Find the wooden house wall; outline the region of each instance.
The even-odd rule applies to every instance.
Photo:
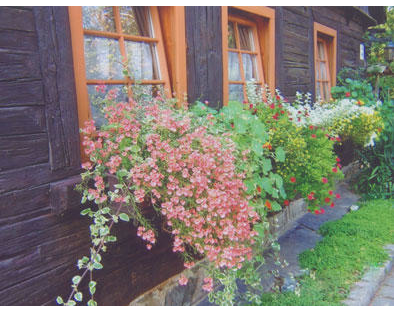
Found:
[[[365,23],[353,13],[353,9],[349,7],[275,7],[276,15],[276,85],[287,98],[292,99],[297,91],[304,92],[310,92],[315,95],[314,89],[315,83],[314,54],[313,29],[313,23],[316,22],[337,30],[337,73],[344,67],[356,68],[365,64],[360,59],[360,46],[365,29]]]
[[[31,305],[54,304],[57,294],[65,296],[69,293],[70,278],[78,273],[75,260],[88,252],[89,245],[88,220],[80,217],[79,196],[72,190],[80,171],[79,141],[76,102],[68,14],[66,8],[58,7],[12,8],[0,7],[0,273],[0,305]],[[294,95],[295,91],[314,91],[313,22],[316,21],[338,30],[338,70],[344,66],[359,66],[359,46],[363,30],[360,21],[355,20],[341,8],[276,7],[276,68],[277,86],[287,96]],[[130,224],[125,223],[115,227],[119,242],[110,247],[110,253],[104,256],[104,271],[98,274],[97,300],[102,304],[126,304],[138,295],[182,270],[181,260],[171,250],[168,236],[161,233],[159,244],[150,251],[146,250]],[[221,15],[220,7],[186,7],[186,22],[188,94],[191,100],[209,100],[214,107],[221,103],[223,85],[222,70]]]
[[[12,8],[0,7],[0,273],[0,305],[53,305],[58,295],[69,296],[71,278],[79,272],[76,267],[76,260],[89,252],[89,240],[88,219],[80,217],[79,194],[72,190],[80,171],[80,158],[78,125],[68,13],[67,8],[57,7]],[[103,262],[105,269],[97,274],[97,300],[102,304],[127,304],[138,295],[158,284],[183,269],[181,261],[171,250],[168,235],[160,235],[159,244],[147,251],[140,239],[136,237],[134,228],[128,222],[115,227],[119,242],[109,248],[110,254],[105,255]]]

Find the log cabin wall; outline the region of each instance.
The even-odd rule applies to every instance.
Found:
[[[80,272],[76,267],[77,259],[89,253],[89,221],[80,215],[79,194],[72,190],[80,172],[80,160],[78,122],[68,12],[66,7],[49,7],[19,8],[1,7],[0,12],[0,273],[0,305],[53,305],[58,295],[69,296],[71,278]],[[116,226],[118,242],[109,248],[110,254],[105,255],[103,260],[104,270],[96,275],[98,285],[96,294],[99,303],[105,305],[127,305],[132,299],[182,270],[182,264],[178,256],[171,251],[169,237],[163,233],[159,236],[158,245],[147,251],[140,239],[135,236],[136,229],[127,222]]]
[[[356,68],[364,65],[364,61],[360,60],[360,45],[363,41],[362,37],[366,29],[367,25],[371,25],[360,16],[354,8],[350,7],[275,7],[276,15],[276,87],[280,89],[283,95],[292,100],[296,91],[307,92],[311,92],[314,98],[315,93],[314,45],[313,38],[313,23],[316,22],[337,30],[337,73],[344,67]]]
[[[79,272],[76,267],[76,259],[88,253],[89,243],[88,219],[80,217],[79,195],[73,189],[80,171],[80,161],[78,124],[68,12],[66,7],[46,7],[22,8],[0,7],[0,266],[1,270],[0,291],[0,305],[53,305],[57,295],[68,296],[70,288],[70,279]],[[338,31],[338,50],[337,71],[344,66],[356,67],[360,65],[359,48],[363,31],[363,23],[353,16],[352,10],[333,8],[276,7],[276,68],[277,86],[288,98],[298,91],[314,91],[313,34],[313,21],[324,24]],[[110,254],[103,256],[104,271],[97,275],[98,286],[96,299],[103,305],[116,305],[127,304],[134,298],[182,270],[182,264],[178,256],[171,252],[169,236],[161,232],[158,245],[150,251],[146,250],[130,224],[124,223],[116,227],[118,242],[108,249]],[[185,14],[186,24],[188,93],[191,100],[208,100],[214,108],[221,104],[223,95],[221,25],[221,7],[187,7]]]

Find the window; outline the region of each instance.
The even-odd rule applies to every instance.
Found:
[[[228,78],[229,100],[235,100],[242,101],[246,96],[246,81],[255,80],[259,85],[264,85],[264,76],[261,61],[260,49],[258,47],[257,29],[256,24],[247,20],[231,16],[229,16],[228,29]]]
[[[315,73],[315,84],[316,98],[325,101],[330,100],[331,95],[330,93],[331,87],[335,86],[336,80],[336,36],[337,32],[333,29],[317,23],[314,23],[314,27]]]
[[[247,98],[246,93],[246,82],[252,80],[261,85],[268,84],[272,90],[275,88],[275,68],[274,15],[275,13],[273,9],[262,7],[237,7],[231,8],[223,7],[222,12],[223,48],[223,82],[224,88],[223,93],[224,105],[230,100],[242,101]]]
[[[94,99],[103,95],[96,91],[96,86],[105,85],[107,91],[114,89],[120,89],[124,86],[129,86],[137,81],[142,85],[146,92],[154,93],[158,86],[163,86],[167,91],[167,95],[170,95],[170,86],[158,10],[156,7],[120,7],[91,6],[87,7],[70,7],[69,11],[73,50],[78,105],[79,127],[83,126],[85,121],[93,118],[99,126],[102,122],[102,117],[98,107],[93,104]],[[127,100],[127,96],[120,92],[112,94],[120,101]],[[128,76],[124,70],[127,66]]]

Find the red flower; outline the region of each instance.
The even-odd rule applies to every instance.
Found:
[[[331,209],[332,208],[336,205],[332,202],[331,204],[330,204]]]
[[[257,190],[260,194],[261,192],[261,187],[259,186],[257,186]]]
[[[340,199],[341,197],[341,195],[337,193],[336,195],[335,195],[337,199]]]
[[[276,120],[278,120],[278,114],[276,113],[272,118]]]
[[[258,113],[257,112],[257,109],[254,109],[254,114]]]
[[[232,122],[231,124],[231,128],[234,128],[234,124]]]
[[[316,134],[311,134],[311,136],[312,138],[316,138]]]
[[[320,211],[316,209],[314,212],[317,216],[320,212]]]
[[[253,104],[250,104],[249,107],[251,109],[253,109]]]
[[[336,141],[340,142],[341,141],[340,137],[336,137]]]
[[[326,184],[327,182],[328,184],[328,179],[326,177],[322,177],[322,182]]]
[[[327,197],[323,200],[327,203],[331,202],[330,201],[330,198],[328,197]]]
[[[330,194],[328,195],[333,195],[333,191],[331,190],[330,189],[328,193]]]
[[[337,167],[340,168],[342,167],[340,163],[337,163]]]
[[[247,104],[249,102],[245,100],[244,99],[243,104]]]
[[[278,100],[280,100],[281,99],[279,95],[277,95],[276,98]]]
[[[336,167],[335,167],[331,169],[333,170],[332,171],[335,173],[339,172],[338,171]]]
[[[310,124],[309,129],[313,130],[315,128],[313,127],[315,126],[311,125]]]
[[[296,182],[296,178],[295,177],[291,177],[290,180],[290,182],[295,183]]]
[[[322,214],[326,213],[325,212],[325,211],[322,207],[320,210],[321,215]]]
[[[273,102],[272,105],[271,103],[269,107],[272,109],[276,108],[275,107],[275,104]]]
[[[281,110],[280,112],[281,114],[285,114],[285,111]]]
[[[311,200],[316,199],[314,197],[314,193],[312,192],[306,196],[309,198],[307,199]]]
[[[341,161],[340,158],[337,157],[336,160],[336,162],[340,163],[339,162]]]
[[[285,200],[284,203],[285,206],[289,206],[289,201],[287,200]]]
[[[346,94],[346,97],[350,97],[351,96],[350,92],[346,92],[345,96]]]
[[[272,209],[271,203],[267,200],[266,199],[265,205],[269,210]]]

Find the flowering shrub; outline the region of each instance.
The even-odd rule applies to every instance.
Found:
[[[269,139],[267,144],[272,147],[283,146],[287,157],[283,163],[277,162],[275,165],[275,171],[283,177],[285,191],[290,199],[299,194],[306,199],[310,211],[317,213],[323,213],[321,206],[328,204],[332,205],[333,191],[334,181],[343,177],[340,168],[339,160],[333,152],[333,142],[340,138],[333,138],[321,127],[314,125],[303,127],[299,124],[301,120],[302,111],[293,117],[291,113],[288,109],[290,107],[279,93],[274,96],[266,89],[262,94],[255,85],[249,84],[247,89],[252,89],[254,93],[261,94],[260,98],[260,102],[253,103],[256,116],[269,127]]]
[[[112,226],[120,220],[129,221],[131,217],[138,225],[137,234],[146,244],[147,249],[154,248],[158,231],[150,220],[146,219],[141,208],[144,203],[151,204],[157,213],[157,218],[163,220],[163,224],[173,235],[173,250],[183,256],[187,268],[194,266],[193,255],[198,254],[207,258],[210,264],[207,270],[211,275],[205,278],[204,290],[209,291],[213,289],[213,277],[220,277],[223,271],[238,271],[237,277],[242,279],[241,269],[251,271],[256,260],[253,256],[253,245],[262,246],[261,239],[265,235],[267,223],[257,223],[264,215],[261,210],[257,212],[249,202],[255,190],[249,190],[245,183],[246,176],[251,175],[247,168],[240,165],[241,161],[247,158],[249,153],[243,150],[241,159],[236,159],[240,152],[229,133],[213,134],[204,123],[212,123],[212,116],[208,115],[202,118],[186,110],[176,109],[168,102],[159,97],[153,98],[142,105],[133,101],[116,103],[107,98],[102,110],[106,122],[97,130],[93,121],[87,122],[82,132],[84,136],[83,145],[89,161],[83,164],[82,184],[78,187],[83,193],[82,202],[93,201],[98,207],[84,209],[80,214],[87,215],[93,219],[93,223],[90,227],[93,245],[90,257],[84,257],[78,261],[78,267],[85,270],[81,276],[77,275],[73,279],[73,291],[65,303],[60,296],[57,302],[72,305],[82,300],[82,294],[78,289],[79,283],[89,270],[102,269],[100,252],[106,249],[105,244],[117,240],[110,233]],[[89,286],[92,297],[88,304],[95,305],[93,295],[95,291],[96,283],[92,278]],[[117,180],[113,186],[107,180],[112,174]],[[183,275],[178,283],[184,286],[187,282],[187,278]],[[224,299],[220,302],[230,302]],[[266,163],[265,170],[269,170]],[[272,207],[276,207],[272,201]]]
[[[362,146],[368,143],[376,134],[380,132],[383,125],[382,120],[375,106],[368,107],[360,105],[359,101],[347,99],[340,100],[333,103],[319,104],[311,105],[308,94],[304,100],[302,94],[297,93],[297,99],[294,105],[287,104],[286,109],[290,112],[292,121],[299,126],[308,127],[312,125],[325,128],[331,137],[340,137],[343,141],[350,140],[357,145]]]

